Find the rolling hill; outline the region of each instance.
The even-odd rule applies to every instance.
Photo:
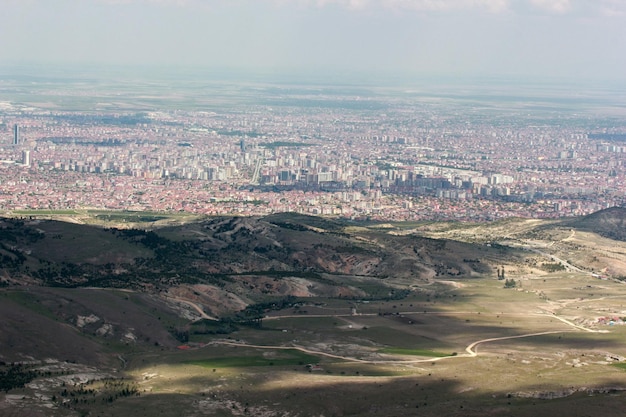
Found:
[[[581,218],[577,218],[567,222],[566,224],[578,230],[596,233],[604,237],[615,240],[626,241],[626,208],[622,207],[614,207],[596,212]]]
[[[287,213],[261,217],[213,217],[190,222],[136,223],[132,229],[111,221],[99,226],[33,218],[0,220],[0,388],[0,415],[58,416],[99,415],[200,415],[378,415],[499,415],[515,408],[523,415],[550,415],[567,404],[563,397],[577,398],[586,413],[598,409],[611,416],[612,404],[626,404],[622,390],[621,357],[625,357],[622,328],[607,331],[596,317],[607,316],[605,322],[619,320],[626,255],[623,209],[611,209],[581,218],[545,221],[518,219],[489,223],[385,224],[359,223]],[[495,274],[505,270],[510,289]],[[535,398],[544,404],[535,409]],[[342,395],[342,402],[329,400]]]

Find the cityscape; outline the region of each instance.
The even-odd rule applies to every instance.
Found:
[[[582,215],[626,203],[626,116],[622,95],[597,92],[561,90],[541,91],[521,86],[482,86],[463,89],[456,85],[442,85],[441,89],[271,83],[249,83],[244,90],[234,83],[206,83],[195,91],[192,84],[144,83],[129,89],[122,84],[109,84],[107,92],[69,80],[53,83],[41,82],[34,87],[11,79],[3,84],[4,91],[16,91],[14,100],[0,102],[1,211],[97,209],[249,216],[283,212],[385,221],[426,220],[460,220],[483,221],[509,217],[548,218]],[[72,107],[76,100],[84,107]]]
[[[626,0],[1,0],[0,5],[0,417],[218,417],[380,417],[587,416],[624,417],[626,398]]]

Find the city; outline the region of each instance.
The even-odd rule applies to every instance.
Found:
[[[11,0],[2,2],[0,32],[0,416],[57,417],[96,416],[292,417],[353,416],[383,417],[584,416],[623,417],[626,404],[626,0]]]
[[[52,102],[12,101],[0,103],[2,142],[0,153],[2,211],[92,209],[196,213],[207,215],[260,215],[283,212],[386,221],[423,220],[493,220],[506,217],[547,218],[582,215],[613,206],[624,205],[626,192],[626,125],[619,95],[582,98],[559,91],[536,96],[520,88],[479,97],[480,90],[457,94],[451,85],[439,92],[359,87],[257,84],[242,92],[231,84],[213,84],[186,96],[187,86],[169,86],[178,99],[146,100],[148,85],[140,85],[130,91],[120,92],[121,86],[113,85],[110,92],[94,91],[91,98],[69,80],[66,85],[40,94],[52,96]],[[82,100],[86,110],[71,109],[72,100]],[[152,84],[158,93],[168,85]]]

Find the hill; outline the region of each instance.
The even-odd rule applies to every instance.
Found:
[[[182,284],[204,284],[222,287],[232,281],[232,276],[264,273],[269,276],[306,276],[312,279],[320,274],[361,276],[382,279],[390,277],[423,280],[441,276],[470,277],[477,273],[487,273],[491,270],[490,261],[497,257],[497,251],[483,246],[445,240],[438,240],[412,235],[393,235],[384,231],[365,228],[355,229],[342,222],[297,215],[275,215],[265,218],[215,218],[200,222],[152,230],[105,228],[45,220],[26,221],[5,218],[0,223],[0,271],[6,284],[33,284],[58,287],[96,287],[158,290]],[[467,262],[482,258],[484,262]]]
[[[565,224],[582,231],[594,232],[604,237],[615,240],[626,241],[626,207],[613,207],[596,212],[579,219],[574,219]]]
[[[106,220],[104,227],[41,219],[0,219],[0,414],[44,416],[111,415],[292,415],[370,415],[384,417],[399,415],[552,415],[559,413],[617,416],[626,404],[626,379],[621,360],[626,357],[623,310],[624,286],[620,280],[626,269],[626,243],[599,235],[620,227],[618,210],[577,219],[549,220],[509,219],[492,223],[441,223],[391,224],[357,223],[288,213],[263,217],[219,217],[173,223],[137,222],[134,229]]]
[[[51,220],[0,219],[0,285],[6,287],[2,308],[7,318],[1,325],[3,345],[12,348],[0,358],[15,360],[21,357],[41,357],[46,348],[51,356],[91,363],[111,361],[111,349],[118,345],[156,345],[170,348],[187,339],[178,331],[187,321],[202,318],[256,317],[260,308],[303,300],[322,298],[373,300],[402,299],[409,290],[430,284],[433,280],[470,279],[493,272],[492,264],[502,261],[503,249],[448,240],[390,233],[386,229],[364,227],[341,221],[285,213],[261,218],[221,217],[150,230],[92,226]],[[28,335],[45,334],[50,343],[44,346]],[[67,349],[68,345],[82,346],[79,351]],[[88,335],[84,346],[80,342],[80,335]],[[13,320],[18,316],[28,316],[26,321]]]

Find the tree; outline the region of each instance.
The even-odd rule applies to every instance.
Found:
[[[503,265],[501,271],[500,268],[497,268],[497,272],[498,280],[504,280],[505,278],[505,270]]]
[[[504,288],[515,288],[517,285],[515,280],[513,279],[506,279],[505,281]]]

